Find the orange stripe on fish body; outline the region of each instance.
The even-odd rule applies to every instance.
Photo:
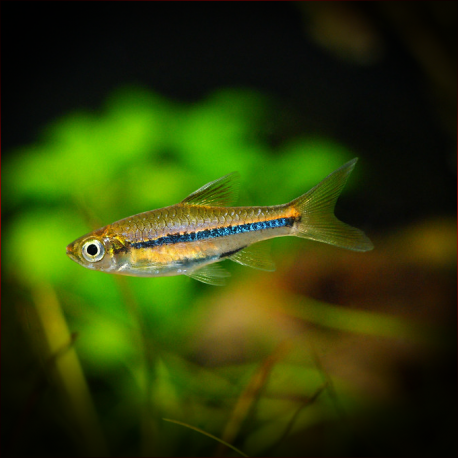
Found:
[[[275,270],[274,266],[263,246],[255,243],[260,241],[281,236],[293,235],[318,241],[357,251],[366,251],[374,248],[363,232],[340,221],[333,214],[335,203],[358,159],[354,159],[331,174],[311,190],[288,204],[262,207],[226,207],[234,197],[237,174],[233,173],[207,184],[176,205],[143,213],[121,220],[85,235],[67,246],[67,254],[75,261],[87,268],[124,275],[152,277],[184,274],[203,282],[221,286],[229,274],[216,263],[226,258],[244,265],[265,270]]]

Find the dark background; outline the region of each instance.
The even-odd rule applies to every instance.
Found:
[[[346,144],[358,153],[367,155],[379,178],[367,192],[374,200],[372,217],[377,226],[409,221],[425,212],[435,214],[454,210],[455,157],[456,39],[455,2],[422,3],[398,2],[398,6],[381,5],[386,2],[346,2],[319,6],[316,2],[208,3],[155,2],[136,4],[135,8],[122,3],[106,4],[4,4],[2,24],[3,84],[3,155],[14,147],[34,141],[47,123],[72,109],[85,108],[97,110],[109,92],[120,84],[140,84],[173,99],[189,101],[198,100],[216,88],[228,86],[255,88],[278,98],[282,109],[271,126],[265,127],[273,142],[303,130],[323,134]],[[320,46],[319,40],[331,33],[336,35]],[[383,199],[377,198],[379,186],[384,186]],[[430,196],[432,187],[435,192],[434,201]]]

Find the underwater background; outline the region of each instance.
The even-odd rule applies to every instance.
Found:
[[[456,456],[456,329],[456,2],[170,2],[22,3],[2,3],[2,169],[1,450],[5,456]],[[204,184],[236,170],[241,174],[239,205],[275,205],[293,200],[353,157],[360,158],[337,204],[336,214],[342,220],[365,231],[376,247],[369,253],[355,253],[304,239],[284,238],[268,241],[277,270],[271,274],[224,261],[232,275],[224,287],[206,286],[183,276],[159,278],[123,278],[82,268],[66,257],[65,246],[88,231],[136,213],[175,204]]]

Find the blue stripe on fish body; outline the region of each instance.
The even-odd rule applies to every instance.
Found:
[[[281,218],[270,220],[233,226],[229,226],[181,234],[172,234],[152,240],[141,242],[135,242],[131,244],[131,248],[145,248],[159,246],[166,244],[171,244],[196,241],[250,232],[267,229],[282,227],[291,227],[293,224],[295,219],[291,217],[289,218]]]

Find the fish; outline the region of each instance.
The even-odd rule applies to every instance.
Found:
[[[107,225],[82,236],[67,246],[66,253],[72,260],[89,269],[115,274],[140,277],[154,277],[184,275],[209,285],[224,285],[230,273],[217,263],[228,259],[242,265],[267,271],[275,271],[275,265],[265,244],[257,243],[268,239],[285,236],[294,236],[325,243],[350,250],[363,252],[373,249],[373,244],[364,232],[341,221],[334,214],[335,204],[359,158],[355,158],[333,172],[305,194],[284,205],[231,207],[237,194],[239,173],[233,172],[203,186],[177,204],[128,217]]]

